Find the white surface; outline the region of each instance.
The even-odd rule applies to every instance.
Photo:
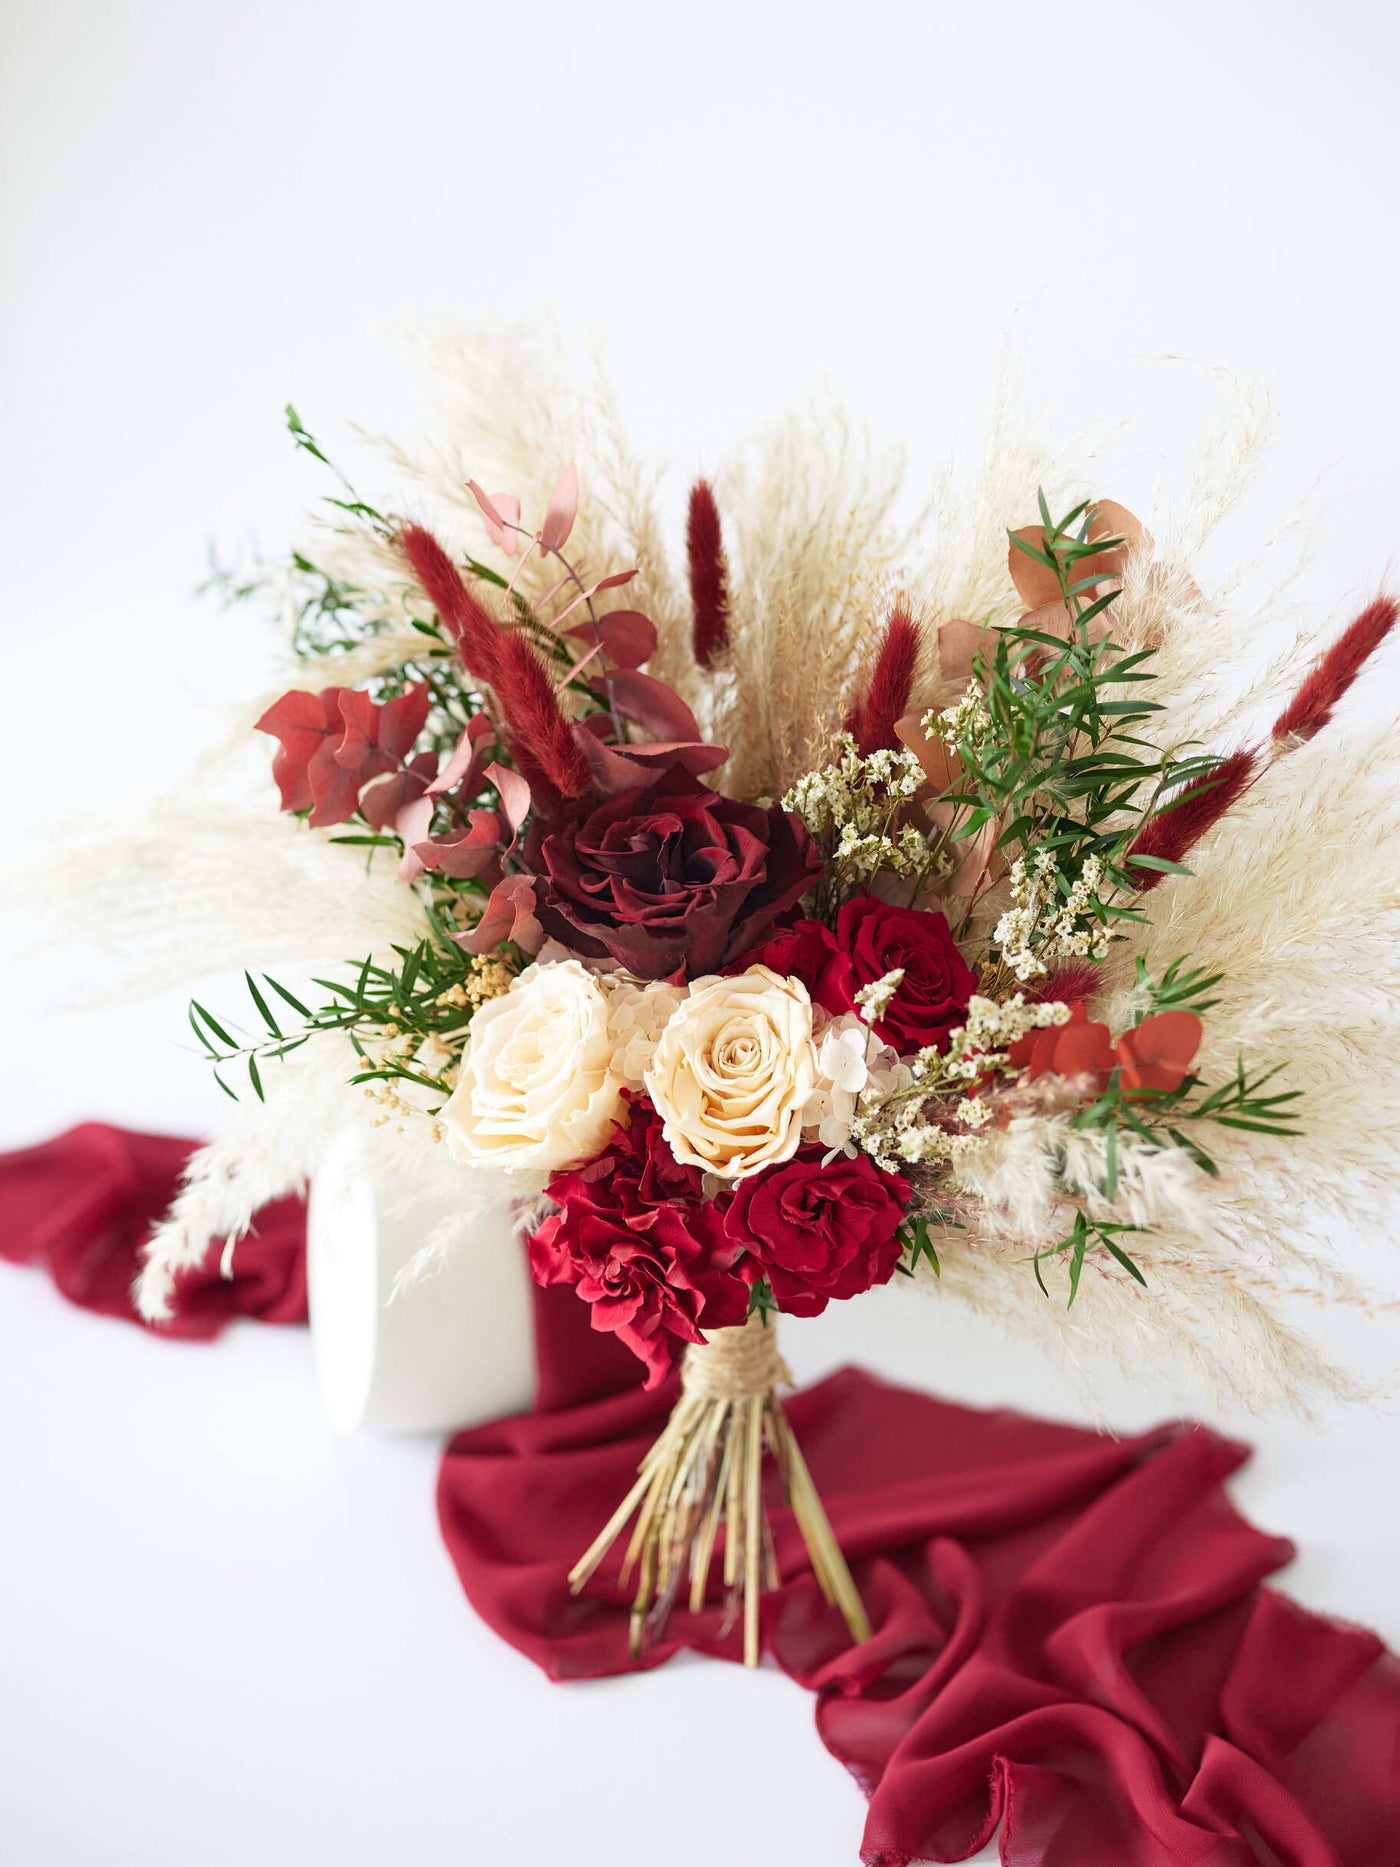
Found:
[[[429,1277],[403,1277],[414,1257],[460,1208],[461,1189],[420,1188],[373,1159],[359,1134],[347,1128],[333,1143],[311,1182],[307,1218],[307,1265],[311,1344],[320,1389],[331,1423],[343,1432],[443,1432],[524,1411],[535,1392],[531,1283],[508,1199],[478,1203],[469,1241]]]
[[[348,421],[389,428],[412,417],[410,375],[372,317],[556,310],[568,329],[601,328],[639,440],[690,471],[824,374],[928,462],[960,427],[975,440],[1009,321],[1062,438],[1132,411],[1111,493],[1146,512],[1159,473],[1179,483],[1219,394],[1204,374],[1151,360],[1173,351],[1270,379],[1284,423],[1274,462],[1222,547],[1242,555],[1329,469],[1305,597],[1329,607],[1371,590],[1396,553],[1396,15],[1377,3],[954,8],[936,5],[499,6],[9,0],[0,13],[3,251],[0,364],[8,833],[40,853],[47,816],[168,788],[211,730],[216,704],[259,685],[266,653],[252,623],[191,602],[209,537],[280,544],[321,482],[279,432],[285,400],[358,472]],[[862,1802],[818,1744],[805,1697],[779,1677],[692,1663],[637,1681],[559,1690],[485,1633],[462,1604],[432,1518],[436,1444],[339,1440],[321,1415],[304,1334],[242,1328],[213,1350],[165,1345],[66,1309],[38,1277],[0,1272],[0,1850],[17,1867],[271,1867],[486,1862],[851,1867]],[[40,1008],[53,960],[7,964],[0,1139],[17,1143],[89,1114],[195,1132],[219,1120],[222,1100],[185,1047],[182,1000],[55,1019]],[[1237,1495],[1262,1524],[1301,1540],[1292,1591],[1400,1635],[1392,1590],[1400,1559],[1393,1421],[1351,1416],[1313,1436],[1271,1425]],[[871,1301],[788,1333],[803,1375],[851,1354],[966,1398],[1077,1412],[1063,1379],[948,1311]],[[1125,1429],[1156,1415],[1152,1399],[1120,1390],[1107,1406]]]

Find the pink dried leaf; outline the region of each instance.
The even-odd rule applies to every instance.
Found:
[[[494,543],[508,555],[514,556],[520,545],[519,523],[522,505],[518,497],[508,494],[486,495],[474,480],[468,480],[467,485],[481,511],[488,534]]]
[[[468,826],[456,834],[418,842],[414,846],[414,852],[425,868],[457,878],[484,876],[499,865],[506,826],[498,811],[481,808],[468,812]]]
[[[425,794],[403,805],[394,819],[395,830],[405,846],[397,871],[398,880],[407,884],[414,881],[424,870],[425,866],[415,847],[425,839],[431,824],[434,806],[432,798]]]
[[[553,620],[552,626],[559,631],[569,615],[581,605],[587,602],[603,590],[618,587],[632,580],[638,574],[635,569],[625,573],[616,573],[611,576],[600,579],[580,591]]]
[[[544,551],[560,551],[570,535],[576,518],[578,499],[578,480],[576,465],[571,461],[562,470],[551,494],[544,522],[539,536]]]
[[[494,729],[487,715],[479,713],[471,719],[444,767],[428,788],[431,795],[444,795],[470,779],[468,794],[474,794],[478,788],[487,750],[494,737]]]
[[[602,644],[595,641],[569,668],[555,684],[554,692],[557,698],[563,694],[580,674],[585,667],[602,653]]]
[[[408,767],[375,776],[360,792],[359,809],[373,830],[382,831],[395,821],[401,811],[426,794],[437,767],[437,759],[434,753],[426,752],[416,756]]]
[[[454,935],[453,939],[468,952],[477,955],[489,952],[508,940],[529,954],[536,953],[543,941],[543,930],[535,915],[535,887],[532,878],[519,874],[504,877],[494,888],[479,922],[473,929]]]
[[[494,763],[486,768],[485,776],[495,787],[501,799],[504,818],[511,831],[511,841],[506,853],[514,847],[515,835],[528,813],[531,805],[531,789],[527,781],[518,773]]]

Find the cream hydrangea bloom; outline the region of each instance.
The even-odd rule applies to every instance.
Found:
[[[487,1002],[475,1013],[456,1088],[440,1114],[452,1146],[466,1158],[503,1167],[550,1171],[583,1163],[603,1149],[624,1109],[621,1080],[614,1070],[607,1000],[595,976],[575,959],[527,968],[504,995]]]
[[[664,1135],[678,1160],[698,1166],[724,1180],[737,1180],[764,1166],[790,1158],[800,1144],[803,1110],[812,1094],[816,1076],[811,1001],[804,985],[760,965],[734,977],[699,978],[666,1024],[645,1077],[646,1090],[662,1119]]]

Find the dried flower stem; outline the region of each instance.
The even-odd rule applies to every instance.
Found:
[[[637,1480],[569,1577],[573,1593],[584,1587],[635,1513],[636,1519],[619,1576],[624,1587],[635,1565],[639,1576],[629,1624],[632,1656],[663,1631],[688,1573],[690,1612],[702,1611],[720,1525],[725,1531],[722,1572],[726,1596],[726,1627],[743,1611],[745,1665],[759,1664],[759,1594],[780,1584],[772,1535],[761,1493],[764,1449],[772,1453],[823,1598],[841,1611],[855,1641],[870,1638],[870,1623],[775,1388],[791,1378],[776,1348],[776,1327],[757,1314],[743,1327],[718,1330],[703,1344],[687,1349],[681,1399],[640,1466]]]

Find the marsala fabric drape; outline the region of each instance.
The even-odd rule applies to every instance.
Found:
[[[764,1601],[764,1643],[778,1665],[815,1694],[819,1732],[870,1799],[862,1857],[872,1867],[962,1859],[984,1846],[1000,1821],[1002,1860],[1022,1867],[1400,1867],[1400,1665],[1373,1634],[1307,1613],[1262,1584],[1292,1552],[1239,1517],[1222,1486],[1247,1451],[1203,1428],[1176,1424],[1124,1441],[1013,1414],[965,1409],[846,1369],[790,1400],[790,1415],[871,1614],[873,1637],[855,1648],[804,1569],[800,1540],[779,1498],[770,1498],[783,1587]],[[644,1395],[627,1352],[589,1329],[585,1308],[565,1289],[538,1293],[540,1389],[536,1412],[457,1435],[444,1456],[438,1496],[442,1531],[468,1597],[486,1622],[557,1680],[630,1671],[618,1550],[581,1599],[568,1594],[566,1572],[611,1509],[663,1421],[674,1389]],[[65,1295],[88,1307],[124,1316],[140,1243],[169,1198],[191,1143],[89,1125],[0,1161],[0,1255],[47,1265]],[[300,1208],[281,1201],[237,1250],[232,1283],[212,1264],[184,1281],[173,1334],[210,1336],[235,1314],[291,1322],[306,1313]],[[718,1597],[697,1618],[679,1611],[646,1667],[684,1646],[736,1660],[741,1645]]]

